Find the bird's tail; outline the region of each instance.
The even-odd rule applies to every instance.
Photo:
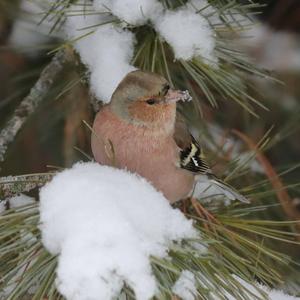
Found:
[[[232,197],[229,197],[240,201],[246,203],[250,203],[250,202],[247,198],[242,195],[235,189],[224,182],[215,176],[215,175],[212,174],[208,177],[211,184],[213,184],[221,193],[226,195],[230,195]]]

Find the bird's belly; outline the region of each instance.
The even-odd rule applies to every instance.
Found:
[[[141,151],[135,151],[136,148],[122,158],[122,163],[118,163],[118,167],[125,168],[142,176],[151,182],[156,189],[160,190],[170,202],[175,202],[187,196],[193,188],[194,178],[190,173],[174,165],[176,161],[174,155],[172,155],[172,149],[163,153],[156,151],[153,152],[149,151],[144,151],[142,156],[140,155]]]

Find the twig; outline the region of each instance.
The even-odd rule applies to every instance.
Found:
[[[20,193],[27,192],[37,187],[41,187],[42,186],[47,182],[51,180],[55,173],[41,173],[39,174],[20,175],[16,176],[9,176],[0,178],[0,199],[4,199],[8,197],[11,197]]]
[[[4,157],[7,149],[9,145],[15,138],[17,134],[31,114],[35,111],[38,106],[44,99],[52,85],[54,81],[63,69],[64,65],[70,60],[71,56],[68,50],[64,49],[56,53],[52,60],[45,68],[42,72],[39,78],[35,84],[31,89],[29,95],[25,97],[15,111],[11,119],[7,123],[0,133],[0,162],[4,161]]]

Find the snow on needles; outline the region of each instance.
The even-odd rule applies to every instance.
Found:
[[[42,239],[45,246],[52,254],[59,254],[57,274],[57,285],[60,292],[68,299],[76,300],[111,299],[118,295],[125,282],[132,287],[138,299],[148,299],[154,296],[157,290],[155,279],[152,273],[149,256],[163,257],[167,255],[167,250],[174,240],[197,237],[191,222],[182,215],[180,211],[172,208],[162,194],[158,192],[144,179],[126,171],[104,166],[94,163],[80,163],[55,176],[53,180],[40,190],[40,206]]]
[[[91,90],[97,98],[105,103],[109,102],[112,94],[118,84],[127,73],[135,69],[131,64],[134,52],[135,38],[134,34],[130,31],[125,29],[128,25],[133,26],[139,26],[147,23],[152,25],[156,29],[163,39],[167,41],[174,50],[174,54],[176,59],[190,60],[194,57],[200,57],[207,63],[215,66],[217,61],[214,53],[215,41],[212,30],[205,16],[196,12],[195,0],[189,2],[176,10],[166,10],[158,0],[96,0],[93,2],[88,2],[95,10],[95,14],[77,15],[69,15],[66,20],[65,31],[68,39],[74,43],[75,48],[80,55],[82,60],[87,66],[90,72],[90,82]],[[70,12],[78,10],[78,8],[75,4],[69,8]],[[208,2],[202,0],[201,3],[203,5]],[[113,22],[118,18],[121,22]]]
[[[156,21],[156,28],[158,31],[172,47],[175,54],[175,58],[180,59],[189,60],[195,57],[200,56],[206,63],[214,65],[217,62],[213,52],[215,45],[215,40],[213,36],[213,32],[206,18],[195,12],[195,10],[187,6],[174,11],[168,11]]]
[[[180,299],[185,300],[194,300],[199,299],[197,289],[199,281],[203,285],[202,288],[207,288],[207,292],[209,293],[209,299],[220,300],[224,299],[233,300],[237,300],[236,295],[234,296],[227,291],[220,284],[220,290],[218,291],[214,290],[208,291],[212,288],[205,287],[205,280],[203,280],[203,274],[197,272],[194,274],[187,270],[183,270],[174,285],[172,289],[173,293],[180,297]],[[292,296],[286,294],[280,290],[271,289],[265,286],[254,281],[254,282],[250,284],[236,275],[232,275],[239,283],[243,288],[244,291],[247,295],[246,299],[261,299],[261,292],[265,292],[270,300],[300,300],[300,298]],[[226,285],[226,281],[217,275],[222,282]],[[241,287],[237,287],[237,290]]]
[[[192,300],[196,299],[197,292],[195,275],[189,271],[186,270],[182,271],[180,275],[172,289],[172,291],[182,299],[185,300]]]
[[[14,196],[7,199],[3,200],[0,199],[0,216],[6,209],[7,203],[8,205],[8,207],[12,209],[16,209],[21,208],[25,206],[30,205],[35,203],[35,199],[24,194],[21,194]]]
[[[134,49],[134,35],[130,32],[114,25],[110,23],[105,25],[97,26],[102,23],[108,22],[107,16],[81,15],[68,17],[65,28],[67,35],[70,40],[76,40],[74,43],[75,48],[79,53],[84,64],[86,64],[90,72],[90,84],[92,93],[100,100],[106,103],[110,101],[111,96],[118,84],[128,72],[132,71],[136,68],[130,65]]]
[[[262,285],[263,284],[256,283],[255,286],[251,285],[242,279],[235,275],[233,275],[234,278],[239,281],[240,284],[252,294],[250,299],[252,299],[260,297],[260,294],[255,287],[256,286],[267,294],[270,300],[300,300],[300,298],[298,297],[291,296],[286,294],[282,291],[281,290],[271,289],[266,286]],[[226,292],[225,293],[226,295],[229,300],[236,300],[236,297],[234,297]],[[218,296],[215,300],[219,300]]]

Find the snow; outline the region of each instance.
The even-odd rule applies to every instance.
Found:
[[[73,43],[82,60],[87,66],[91,74],[90,82],[91,90],[97,98],[105,103],[109,102],[112,94],[118,84],[126,74],[136,69],[130,63],[133,53],[135,39],[133,34],[116,26],[111,23],[99,26],[95,26],[109,21],[106,16],[90,15],[80,15],[67,18],[65,29],[67,36],[70,40],[79,39]],[[94,28],[86,28],[92,26]]]
[[[154,296],[157,290],[155,279],[152,273],[149,256],[166,257],[168,247],[172,245],[172,241],[179,241],[184,238],[193,238],[197,236],[191,222],[186,219],[180,211],[172,208],[162,194],[156,191],[145,179],[124,170],[120,170],[95,163],[79,163],[55,176],[53,180],[40,190],[40,207],[42,238],[43,244],[53,254],[59,254],[57,274],[57,285],[60,292],[68,299],[77,300],[110,299],[118,295],[125,282],[132,287],[138,299],[148,299]]]
[[[270,300],[298,300],[300,299],[299,297],[291,296],[286,294],[282,291],[276,290],[269,290],[268,288],[264,288],[265,290],[269,292],[269,296]]]
[[[158,0],[97,0],[93,2],[86,2],[95,9],[96,14],[76,15],[69,15],[66,21],[65,30],[67,38],[74,43],[75,48],[78,52],[84,64],[86,64],[90,72],[90,84],[92,92],[98,100],[108,103],[119,82],[131,71],[135,69],[131,64],[134,52],[135,40],[134,34],[125,28],[133,26],[138,26],[150,23],[166,41],[170,44],[174,51],[176,58],[188,60],[200,56],[209,64],[215,66],[217,62],[214,52],[215,42],[213,35],[213,31],[205,17],[200,14],[196,14],[195,7],[189,3],[174,11],[165,10],[162,5]],[[76,5],[72,5],[69,10],[76,11]],[[115,22],[117,17],[121,22]]]
[[[0,214],[4,212],[6,209],[7,202],[9,208],[14,209],[35,203],[35,199],[24,194],[20,194],[13,197],[8,198],[4,200],[1,200],[0,198]]]
[[[180,275],[172,289],[172,292],[178,296],[183,300],[192,300],[197,299],[196,277],[203,285],[203,275],[197,271],[194,276],[194,274],[187,270],[183,270]],[[258,291],[260,290],[266,293],[270,300],[299,300],[300,298],[292,296],[286,294],[282,291],[274,289],[271,289],[268,287],[258,283],[249,284],[246,281],[235,275],[233,276],[242,286],[247,292],[249,299],[254,299],[253,294],[257,297],[256,299],[261,298],[261,293]],[[236,297],[230,294],[224,290],[224,296],[229,300],[236,300]],[[218,294],[213,291],[209,292],[212,299],[221,300]],[[226,282],[218,275],[217,275],[221,281]]]
[[[214,55],[215,40],[213,35],[213,31],[205,17],[201,16],[200,14],[196,14],[195,10],[187,6],[181,8],[174,11],[166,11],[163,16],[158,18],[155,23],[155,27],[159,33],[173,48],[176,59],[190,60],[194,57],[200,56],[206,63],[214,65],[216,64],[216,58]]]
[[[172,289],[173,292],[183,300],[191,300],[196,299],[197,292],[195,278],[194,274],[189,271],[185,270],[183,271],[182,271],[180,275]]]
[[[94,3],[95,8],[102,10],[107,10],[108,9],[116,16],[120,19],[131,25],[144,25],[149,20],[157,17],[163,10],[163,5],[156,0],[95,0]]]
[[[286,294],[282,291],[274,289],[271,289],[266,286],[262,285],[257,283],[256,286],[263,291],[266,292],[269,297],[270,300],[299,300],[300,298],[298,297],[291,296]],[[248,290],[258,297],[259,297],[260,294],[256,288],[237,276],[234,275],[234,278],[238,280],[241,285]],[[234,300],[237,299],[232,296],[228,295],[227,295],[229,300]]]
[[[35,203],[35,199],[26,195],[22,194],[12,197],[8,200],[9,202],[9,207],[12,208],[16,208],[31,204]]]
[[[0,216],[6,209],[6,201],[0,199]]]

